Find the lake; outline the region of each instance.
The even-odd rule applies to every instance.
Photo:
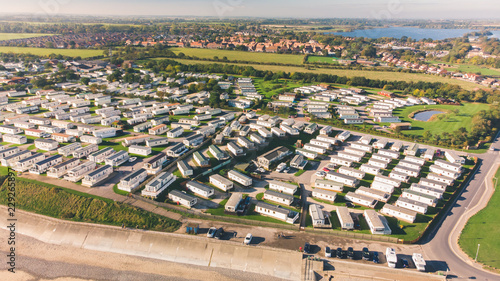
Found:
[[[414,113],[413,119],[420,121],[427,121],[433,116],[437,114],[441,114],[446,112],[440,111],[434,111],[428,110],[430,111],[425,111],[419,112],[415,114]]]
[[[471,32],[478,30],[466,29],[428,29],[409,27],[388,27],[386,28],[377,28],[369,29],[355,30],[351,32],[328,32],[328,34],[333,34],[346,36],[353,37],[363,37],[370,38],[374,39],[384,37],[400,38],[404,36],[410,37],[413,39],[420,40],[426,38],[430,38],[434,40],[444,40],[442,39],[461,37],[465,34]],[[493,36],[497,37],[500,36],[500,32],[496,31],[492,31],[495,35]]]

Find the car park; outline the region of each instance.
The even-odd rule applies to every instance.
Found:
[[[379,263],[379,257],[378,252],[374,252],[373,255],[373,262],[375,263]]]
[[[366,247],[365,246],[362,250],[362,256],[363,260],[365,260],[369,261],[371,256],[371,255],[368,248]]]
[[[245,238],[244,240],[244,244],[247,245],[249,245],[251,242],[253,237],[251,233],[248,233]]]
[[[354,259],[355,254],[353,248],[351,247],[349,247],[347,251],[347,257],[350,259]]]
[[[325,257],[330,258],[332,253],[330,247],[326,246],[328,247],[325,247]]]
[[[209,228],[209,229],[207,233],[207,237],[210,238],[214,238],[216,231],[217,233],[217,229],[216,227],[213,227]]]

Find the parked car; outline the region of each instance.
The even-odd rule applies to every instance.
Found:
[[[336,253],[336,257],[338,258],[342,258],[342,251],[343,253],[342,248],[338,247],[340,248],[337,248]]]
[[[374,252],[373,255],[373,262],[375,263],[379,263],[379,256],[378,252]]]
[[[129,157],[129,162],[133,162],[137,160],[137,157],[131,157],[130,159]]]
[[[214,238],[216,231],[217,233],[217,229],[216,227],[213,227],[209,228],[209,229],[207,233],[207,237],[210,238]]]
[[[283,171],[285,173],[289,173],[290,169],[290,167],[286,167]]]
[[[321,177],[323,177],[327,174],[323,171],[321,170],[316,172],[316,176]]]
[[[249,245],[250,244],[253,237],[251,233],[248,233],[245,238],[244,240],[244,244],[247,245]]]
[[[330,172],[330,169],[326,167],[323,167],[322,171],[323,170],[325,172]]]
[[[281,163],[277,166],[276,171],[277,172],[281,173],[286,167],[287,167],[285,163]]]
[[[221,239],[224,234],[224,230],[222,227],[218,229],[217,230],[215,234],[215,238],[217,239]]]
[[[409,263],[408,260],[404,259],[402,259],[402,264],[403,268],[408,268],[409,267]]]
[[[368,248],[366,247],[365,246],[362,250],[362,256],[363,260],[365,260],[369,261],[371,256],[371,255]]]
[[[325,257],[330,258],[331,256],[331,251],[330,247],[325,247]]]
[[[345,205],[347,207],[353,208],[355,206],[350,202],[346,202]]]
[[[311,249],[310,245],[307,241],[304,246],[304,253],[310,253]]]
[[[347,255],[349,259],[354,259],[354,255],[355,255],[354,251],[352,247],[349,247],[347,251]]]

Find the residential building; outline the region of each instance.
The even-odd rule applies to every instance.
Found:
[[[286,205],[290,205],[292,204],[294,200],[294,196],[292,195],[282,193],[273,191],[271,190],[266,190],[264,193],[264,197],[262,197],[266,200],[268,200],[281,204]]]
[[[390,235],[392,232],[385,218],[384,217],[379,215],[376,211],[368,209],[364,211],[364,217],[369,227],[372,234],[377,235],[377,234],[384,235]]]
[[[291,154],[291,152],[288,148],[281,146],[279,146],[274,149],[263,154],[257,158],[257,162],[259,166],[269,170],[269,167],[274,163],[283,159],[287,156]]]
[[[183,135],[184,129],[181,127],[176,127],[167,132],[167,137],[170,138],[177,138]]]
[[[282,207],[273,205],[263,202],[258,202],[255,207],[255,211],[260,214],[266,216],[272,217],[276,219],[284,221],[293,225],[298,218],[300,213],[292,211]]]
[[[348,192],[344,197],[346,201],[348,201],[354,204],[359,205],[365,206],[371,208],[375,208],[375,207],[378,202],[377,200],[372,197],[355,193],[353,192]]]
[[[46,151],[50,151],[54,150],[58,148],[59,144],[57,141],[48,139],[36,139],[34,143],[36,148],[42,150]]]
[[[363,179],[365,175],[365,172],[352,168],[351,168],[343,166],[338,169],[338,173],[349,176],[359,179]]]
[[[242,194],[240,193],[232,193],[225,205],[225,212],[234,213],[237,211],[239,205],[242,200]]]
[[[180,160],[177,162],[177,166],[183,177],[187,177],[192,176],[194,172],[193,171],[192,167],[185,161],[184,160]]]
[[[90,154],[88,157],[89,160],[98,163],[103,163],[107,157],[117,152],[111,147],[106,147]]]
[[[211,184],[224,191],[227,191],[233,189],[234,185],[233,182],[218,174],[214,174],[209,177],[209,181]]]
[[[163,164],[167,160],[167,156],[165,153],[161,152],[152,157],[145,159],[144,163],[143,168],[145,168],[148,174],[156,174],[162,170]]]
[[[69,160],[51,167],[50,167],[48,172],[47,173],[47,177],[59,178],[65,175],[68,171],[77,166],[80,164],[80,159],[76,158],[74,158]]]
[[[40,153],[35,153],[35,154],[19,160],[15,163],[14,168],[15,171],[23,172],[28,170],[36,163],[45,159],[46,158],[44,154]]]
[[[336,213],[340,223],[341,229],[348,230],[353,230],[354,228],[354,222],[348,208],[343,206],[337,206],[336,209]]]
[[[315,204],[310,204],[309,207],[309,214],[310,214],[313,227],[318,228],[330,228],[331,224],[329,223],[328,218],[324,215],[323,211],[319,205]]]
[[[86,162],[81,164],[71,169],[66,173],[68,174],[64,176],[64,179],[69,181],[72,182],[76,182],[83,178],[84,176],[94,170],[96,166],[96,163],[92,161],[88,161]]]
[[[382,208],[380,212],[385,215],[387,216],[394,217],[399,220],[401,220],[410,223],[414,223],[414,220],[415,222],[417,216],[417,212],[401,207],[388,204],[385,204],[383,208]]]
[[[184,153],[188,151],[188,148],[182,143],[177,143],[176,145],[170,146],[166,152],[168,156],[173,157],[179,157],[183,155]]]
[[[298,188],[297,185],[280,181],[274,180],[272,180],[268,182],[269,186],[269,189],[274,191],[291,195],[293,195],[297,192]]]
[[[228,172],[228,177],[229,179],[239,183],[244,186],[247,187],[251,185],[252,185],[252,178],[241,173],[235,170],[232,170]]]
[[[320,179],[316,179],[314,185],[317,188],[336,192],[340,193],[343,192],[343,184],[335,181]]]
[[[168,195],[168,198],[174,202],[175,202],[186,207],[190,208],[195,205],[196,205],[197,201],[197,198],[195,197],[180,191],[176,190],[172,190]]]
[[[385,192],[378,190],[369,188],[367,187],[361,186],[354,192],[357,194],[367,196],[376,199],[377,201],[386,202],[390,199],[391,195],[390,193]]]
[[[119,166],[128,161],[129,160],[129,156],[128,152],[122,150],[118,151],[118,152],[107,157],[104,161],[106,165],[109,165],[113,167]]]
[[[341,183],[342,184],[351,187],[355,187],[359,184],[359,180],[356,178],[338,173],[333,171],[331,171],[327,173],[326,178],[328,180],[330,180]]]
[[[84,135],[80,137],[80,141],[83,143],[98,144],[102,143],[102,138],[86,135]]]
[[[445,156],[448,161],[455,164],[459,164],[461,165],[465,164],[465,159],[462,157],[458,156],[455,152],[451,151],[445,151]]]
[[[35,174],[39,175],[46,172],[49,168],[58,164],[62,163],[63,159],[64,158],[60,155],[54,155],[46,158],[35,163],[34,164],[29,170],[29,172]]]
[[[146,146],[132,145],[130,146],[129,147],[128,151],[130,154],[134,154],[144,156],[150,155],[152,152],[152,151],[151,147]]]
[[[200,183],[196,181],[190,181],[186,184],[186,188],[190,191],[199,196],[207,198],[212,197],[210,196],[214,195],[214,189],[204,184]]]
[[[332,191],[325,190],[317,188],[312,190],[312,197],[328,201],[333,203],[335,201],[337,193]]]
[[[427,211],[428,205],[424,203],[403,197],[399,197],[395,204],[396,206],[408,209],[414,211],[418,213],[425,214]]]
[[[146,140],[146,146],[150,147],[163,146],[164,146],[168,145],[169,141],[169,139],[167,138],[156,138],[152,139]]]
[[[438,199],[436,197],[410,189],[404,189],[400,197],[409,199],[426,204],[429,206],[435,207],[437,205]]]

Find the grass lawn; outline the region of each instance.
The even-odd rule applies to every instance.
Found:
[[[254,78],[254,84],[257,91],[262,94],[267,98],[270,99],[274,96],[278,96],[282,92],[291,92],[298,87],[307,86],[312,85],[309,83],[304,84],[300,82],[295,82],[291,80],[285,79],[280,79],[276,82],[275,80],[264,81],[264,78]]]
[[[50,36],[54,34],[35,33],[0,33],[0,41],[7,40],[21,39],[30,38],[40,37],[45,36]]]
[[[178,229],[182,224],[178,221],[174,220],[131,206],[108,199],[97,196],[59,187],[41,182],[22,178],[16,178],[16,207],[32,212],[61,219],[76,221],[98,223],[112,225],[125,225],[129,227],[136,227],[143,229],[172,232]],[[5,180],[0,190],[0,204],[7,205],[8,201],[8,182]]]
[[[24,47],[20,47],[0,46],[0,53],[29,53],[35,55],[43,56],[53,54],[60,54],[64,56],[68,56],[75,57],[79,56],[85,58],[103,55],[103,50],[76,49],[56,49],[44,48]]]
[[[251,220],[276,223],[282,224],[286,224],[289,225],[286,222],[269,217],[261,215],[258,213],[254,211],[255,204],[254,206],[252,203],[248,210],[246,215],[242,216],[227,214],[224,211],[224,206],[228,199],[224,199],[219,203],[219,207],[215,209],[210,209],[205,212],[213,215],[231,217],[241,219],[242,221],[247,220]]]
[[[177,54],[181,52],[188,56],[202,58],[212,59],[216,56],[220,59],[226,56],[228,60],[248,61],[252,62],[265,63],[271,63],[292,64],[301,65],[303,60],[303,55],[282,54],[266,53],[261,53],[241,51],[226,50],[210,49],[186,48],[171,48],[172,51]]]
[[[473,115],[481,110],[487,110],[490,105],[477,103],[465,103],[461,106],[447,105],[421,105],[394,109],[393,114],[400,117],[403,122],[410,122],[412,125],[412,130],[404,130],[404,134],[422,135],[424,131],[428,130],[433,134],[440,134],[444,132],[452,132],[464,126],[467,130],[471,130],[471,121]],[[419,121],[409,118],[408,115],[416,111],[423,110],[442,110],[446,112],[446,116],[442,121],[435,118],[428,121]],[[456,109],[460,110],[458,114],[454,114],[452,111]]]
[[[308,62],[313,63],[317,62],[320,63],[327,63],[338,64],[337,60],[335,57],[321,56],[309,56],[308,58]]]
[[[463,230],[459,239],[459,245],[471,258],[475,258],[478,245],[480,243],[480,247],[477,261],[491,267],[498,269],[500,268],[500,259],[498,259],[498,253],[500,249],[500,239],[497,237],[500,232],[500,216],[498,216],[498,212],[500,204],[500,192],[498,191],[500,184],[496,184],[495,191],[486,207],[470,218]],[[495,177],[500,178],[500,168],[496,173]]]
[[[500,76],[500,69],[496,69],[482,66],[470,65],[458,65],[458,67],[454,68],[449,68],[446,70],[453,71],[460,71],[464,73],[481,73],[481,75],[496,76]]]
[[[382,71],[355,70],[343,69],[328,69],[319,67],[307,69],[299,66],[288,66],[266,65],[253,64],[223,63],[225,64],[245,66],[251,66],[256,69],[261,70],[267,70],[275,72],[283,71],[292,73],[294,72],[313,73],[322,74],[320,73],[350,77],[363,77],[371,79],[375,79],[391,81],[399,81],[414,82],[418,81],[429,82],[438,82],[458,85],[467,90],[471,90],[475,88],[485,88],[484,86],[464,81],[439,76],[416,73],[409,73]],[[178,59],[174,59],[174,60],[186,65],[199,64],[213,64],[215,62],[198,60]],[[263,54],[254,54],[257,55],[265,55]]]

